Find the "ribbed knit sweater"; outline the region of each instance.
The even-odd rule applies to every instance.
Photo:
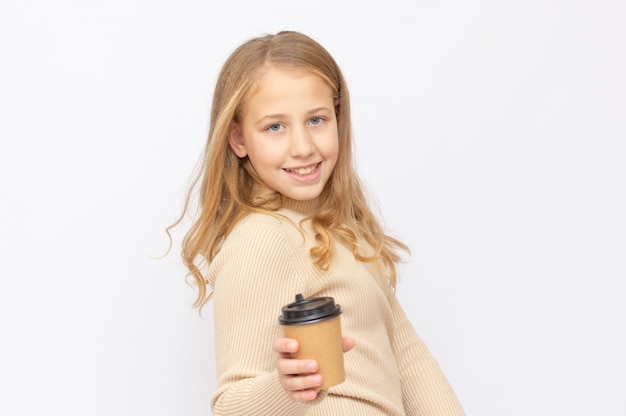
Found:
[[[217,370],[219,386],[210,403],[215,415],[260,416],[393,416],[409,415],[430,416],[456,416],[464,413],[454,393],[436,361],[416,333],[397,300],[387,278],[381,275],[375,266],[357,261],[349,247],[336,240],[334,257],[327,272],[316,268],[309,251],[315,244],[315,233],[308,222],[303,222],[301,231],[297,224],[311,212],[314,203],[292,202],[277,212],[287,218],[279,218],[266,214],[251,214],[239,222],[225,240],[218,254],[209,266],[208,281],[213,290]],[[292,401],[281,386],[275,364],[278,356],[271,346],[273,340],[284,336],[278,320],[282,306],[292,302],[299,292],[306,297],[331,296],[344,308],[341,316],[342,334],[355,339],[355,347],[344,355],[346,379],[343,383],[321,392],[314,401],[302,403]]]

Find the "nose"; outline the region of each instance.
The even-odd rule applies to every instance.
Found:
[[[311,134],[305,127],[300,127],[302,128],[293,129],[290,136],[290,149],[289,149],[291,157],[305,157],[310,155],[315,152],[315,147],[313,138]]]

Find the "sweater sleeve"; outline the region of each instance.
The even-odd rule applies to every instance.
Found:
[[[218,255],[211,264],[209,270],[209,283],[213,288],[213,298],[217,371],[219,387],[210,402],[214,415],[256,415],[260,416],[303,415],[311,404],[296,403],[290,400],[280,384],[275,364],[278,357],[271,345],[274,339],[283,336],[277,321],[282,306],[292,301],[293,296],[303,291],[303,285],[292,263],[290,254],[291,248],[284,236],[268,224],[247,222],[235,228],[224,243]]]
[[[392,344],[401,374],[402,392],[404,405],[407,416],[461,416],[465,414],[447,379],[441,370],[435,359],[428,350],[424,342],[419,338],[398,301],[395,295],[391,295],[390,299],[395,327]]]

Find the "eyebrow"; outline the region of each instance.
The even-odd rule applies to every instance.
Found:
[[[287,118],[287,114],[268,114],[260,118],[255,124],[258,125],[266,123],[267,121]],[[307,116],[317,113],[324,112],[331,113],[334,111],[329,108],[324,106],[325,107],[320,107],[310,110],[306,112]]]

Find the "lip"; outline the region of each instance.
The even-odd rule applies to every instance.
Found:
[[[287,168],[283,169],[284,171],[289,177],[298,182],[304,183],[316,181],[321,175],[321,168],[322,162],[317,162],[319,163],[299,167],[291,168]],[[303,169],[313,167],[315,167],[312,172],[304,175],[299,174],[289,169]]]

